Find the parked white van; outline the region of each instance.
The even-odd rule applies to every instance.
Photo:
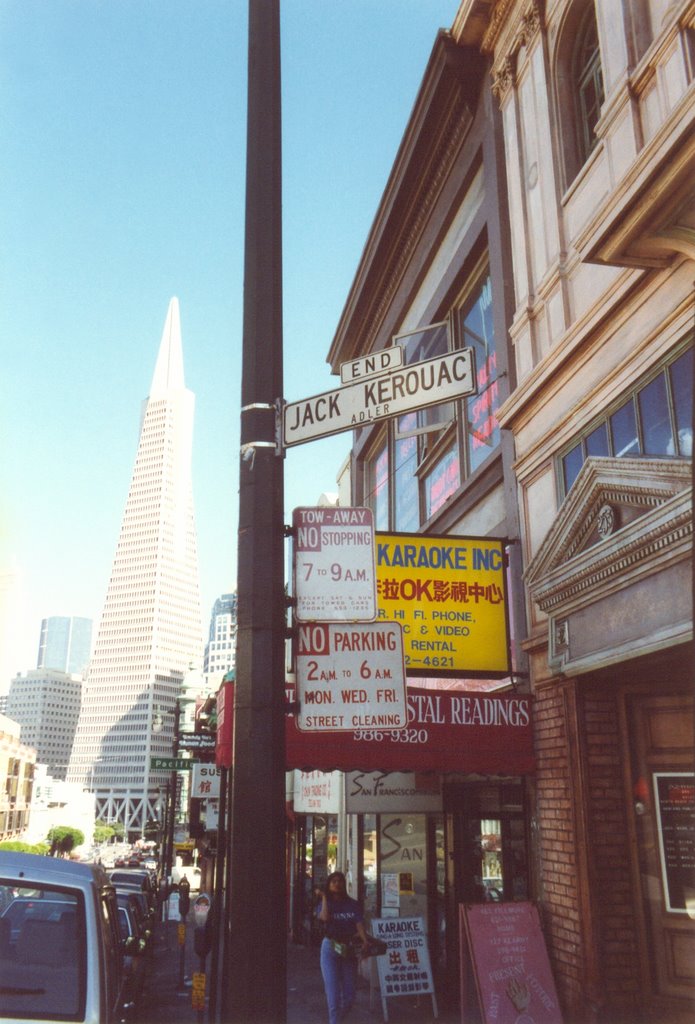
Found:
[[[70,1020],[84,1024],[113,1024],[123,1019],[126,1011],[122,1004],[124,982],[117,907],[115,892],[102,868],[95,865],[29,854],[0,851],[0,1021],[51,1022]]]

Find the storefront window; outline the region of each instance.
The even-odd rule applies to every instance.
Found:
[[[501,901],[504,885],[502,862],[502,846],[501,823],[498,819],[489,819],[481,821],[482,873],[482,879],[487,900]]]
[[[464,482],[500,445],[500,431],[497,414],[502,398],[499,379],[500,367],[495,340],[491,280],[486,264],[482,259],[471,271],[460,297],[441,321],[394,337],[394,342],[403,347],[405,366],[446,355],[459,348],[473,349],[477,394],[460,400],[438,403],[394,418],[386,429],[385,435],[365,459],[363,499],[376,513],[376,529],[415,532],[439,512],[449,498],[459,490]]]
[[[500,431],[496,416],[500,403],[497,363],[492,314],[492,293],[491,282],[488,275],[462,317],[462,346],[474,349],[477,386],[477,394],[465,400],[466,414],[465,425],[469,472],[473,472],[500,443]]]
[[[376,814],[364,814],[363,819],[362,844],[362,869],[363,891],[363,903],[365,915],[369,917],[378,916],[377,854],[377,833]]]
[[[375,454],[368,462],[366,466],[366,484],[364,501],[366,505],[372,509],[374,516],[375,528],[385,530],[389,528],[388,485],[389,466],[387,441],[383,440]]]
[[[419,526],[418,480],[416,474],[418,440],[416,436],[409,436],[395,441],[394,449],[395,457],[394,479],[395,495],[395,529],[403,532],[416,531]],[[399,418],[399,426],[416,418],[415,412]]]
[[[383,916],[420,916],[427,920],[427,847],[426,814],[404,815],[396,816],[382,815],[380,819],[380,845],[381,907]]]
[[[460,465],[457,448],[453,446],[439,461],[433,470],[424,477],[425,499],[425,516],[427,520],[444,504],[448,497],[456,491],[460,484]]]

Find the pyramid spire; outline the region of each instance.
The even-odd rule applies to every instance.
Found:
[[[150,391],[150,397],[185,388],[184,377],[182,345],[179,306],[177,297],[172,297],[170,301],[161,340]]]
[[[86,785],[96,795],[98,817],[121,821],[128,831],[142,834],[147,821],[158,816],[158,803],[167,776],[152,766],[152,757],[170,756],[175,700],[191,662],[200,663],[204,644],[200,607],[199,576],[192,489],[192,443],[195,396],[184,386],[182,347],[178,301],[174,298],[170,303],[156,363],[150,396],[142,405],[140,435],[119,536],[93,654],[83,688],[81,709],[68,770],[68,780]],[[156,722],[164,723],[160,731],[154,728]]]

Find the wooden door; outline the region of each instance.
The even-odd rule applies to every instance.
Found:
[[[695,1006],[695,820],[695,778],[693,774],[693,700],[689,695],[634,697],[631,702],[633,795],[638,846],[637,853],[652,975],[654,1019],[681,1020],[678,1012],[681,1008],[686,1020]]]

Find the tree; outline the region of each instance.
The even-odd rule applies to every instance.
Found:
[[[85,840],[84,834],[78,829],[68,826],[55,826],[49,832],[47,836],[47,841],[50,845],[50,856],[65,856],[69,854],[74,847],[83,845]]]
[[[110,823],[100,820],[95,821],[94,836],[94,841],[98,843],[108,842],[114,836],[123,839],[125,832],[124,826],[118,821]]]
[[[48,843],[29,844],[16,840],[8,840],[0,843],[0,851],[7,851],[29,853],[40,855],[47,855],[49,851]]]
[[[96,824],[94,828],[94,842],[97,844],[107,843],[114,834],[113,829],[108,825],[100,824]]]

